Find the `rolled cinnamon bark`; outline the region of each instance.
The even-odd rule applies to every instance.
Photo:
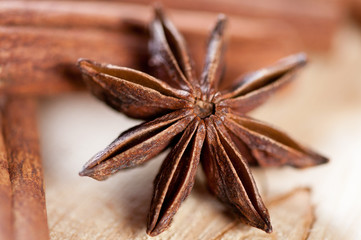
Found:
[[[13,232],[13,227],[12,200],[12,192],[10,179],[9,175],[9,171],[8,160],[2,131],[0,133],[0,239],[6,239],[10,240],[14,239]],[[3,127],[3,115],[0,110],[0,125],[1,131]]]
[[[49,234],[47,221],[44,186],[36,120],[36,102],[32,99],[10,99],[6,104],[4,111],[3,131],[9,165],[9,170],[12,192],[13,231],[15,239],[40,240],[44,240],[49,239]]]
[[[41,2],[29,2],[4,1],[0,3],[0,91],[9,94],[48,95],[82,89],[79,70],[75,66],[77,59],[81,57],[142,70],[147,67],[147,35],[143,32],[135,32],[131,27],[135,21],[140,26],[146,27],[152,19],[152,11],[151,6],[146,6],[122,3],[102,2]],[[296,32],[285,23],[278,21],[240,17],[233,15],[229,17],[229,51],[227,51],[227,72],[226,79],[233,79],[243,72],[255,69],[268,64],[286,55],[299,51],[303,48],[299,37]],[[210,13],[199,11],[173,10],[166,11],[185,36],[193,56],[198,63],[196,65],[201,68],[209,32],[213,23],[217,17],[217,13]]]

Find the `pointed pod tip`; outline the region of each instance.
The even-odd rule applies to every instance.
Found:
[[[152,236],[150,237],[155,237],[159,235],[168,229],[170,226],[169,222],[165,224],[161,221],[162,222],[157,222],[160,220],[153,217],[155,216],[148,215],[147,229],[146,230],[147,235]]]
[[[227,16],[225,14],[221,13],[219,14],[218,15],[218,20],[217,18],[218,22],[226,22],[227,20]]]
[[[227,18],[225,14],[219,14],[217,20],[216,24],[214,28],[213,32],[218,32],[216,33],[222,34],[224,30],[225,26],[227,22]]]
[[[308,58],[306,53],[302,52],[295,54],[285,58],[284,60],[288,61],[290,65],[293,65],[295,67],[301,67],[305,66],[308,61]]]
[[[154,232],[150,230],[147,230],[146,233],[148,235],[151,237],[154,237],[158,235]]]
[[[278,61],[278,63],[280,66],[280,68],[284,68],[284,70],[291,71],[298,69],[306,65],[308,61],[308,58],[306,53],[302,52],[285,57]]]
[[[94,169],[85,168],[79,172],[79,176],[80,176],[84,177],[82,176],[90,177],[98,181],[102,181],[107,179],[109,177],[106,175],[100,174],[94,171]]]
[[[155,237],[159,235],[168,229],[168,227],[166,228],[158,228],[156,227],[152,229],[147,229],[146,232],[146,234],[150,236],[151,237]]]
[[[91,61],[89,59],[83,58],[79,58],[77,61],[77,66],[79,66],[79,67],[85,64],[89,64]]]
[[[317,165],[321,164],[325,164],[329,162],[330,161],[329,158],[319,155],[317,161],[318,159],[317,164]]]
[[[307,63],[308,59],[307,54],[303,52],[299,53],[296,55],[299,63],[299,65],[303,66]]]
[[[263,226],[260,227],[260,229],[261,229],[267,233],[272,233],[273,229],[271,223],[270,217],[267,210],[265,211],[263,211],[263,217],[261,214],[263,221]]]
[[[90,167],[86,164],[87,165],[84,165],[82,169],[79,173],[79,176],[84,176],[93,177],[94,179],[93,174],[94,172],[92,168],[88,168]]]
[[[155,17],[159,19],[163,19],[164,17],[164,13],[163,8],[161,4],[162,3],[157,2],[156,1],[153,5],[155,16]]]
[[[270,224],[268,227],[267,225],[265,229],[264,229],[266,233],[270,233],[269,234],[273,232],[272,226]]]
[[[79,173],[79,176],[89,176],[90,174],[88,169],[87,168],[83,168]]]
[[[77,62],[77,67],[82,71],[90,71],[93,67],[95,64],[94,62],[88,59],[83,58],[79,58]]]
[[[153,5],[154,11],[158,12],[162,12],[163,10],[162,4],[160,2],[157,2],[153,3]]]
[[[273,229],[271,223],[269,219],[265,219],[265,224],[263,228],[263,230],[267,233],[272,233],[273,231]]]
[[[149,225],[146,231],[146,234],[152,237],[156,237],[157,236],[165,230],[161,231],[157,230],[156,227],[149,227]]]
[[[328,163],[330,161],[329,158],[326,157],[319,154],[318,153],[308,149],[308,155],[306,156],[304,161],[300,162],[300,164],[298,165],[296,164],[291,166],[302,169],[305,168],[311,167]]]

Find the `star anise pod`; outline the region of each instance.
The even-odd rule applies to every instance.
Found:
[[[174,26],[164,15],[158,7],[155,12],[155,18],[150,26],[151,39],[149,46],[152,58],[151,63],[159,70],[157,78],[136,70],[81,59],[78,63],[86,83],[94,95],[115,109],[133,118],[149,120],[124,132],[107,147],[95,155],[84,167],[80,175],[102,180],[122,169],[134,167],[146,162],[167,148],[172,147],[163,163],[155,180],[153,197],[148,218],[147,233],[152,236],[158,235],[169,227],[173,217],[184,199],[189,195],[194,184],[197,166],[200,160],[206,176],[208,186],[211,192],[232,209],[243,222],[268,232],[272,231],[269,215],[255,184],[249,165],[258,165],[263,167],[288,165],[300,168],[312,166],[327,162],[327,159],[297,143],[284,133],[266,124],[248,117],[246,113],[263,103],[273,93],[292,80],[296,71],[306,63],[306,54],[297,54],[284,59],[271,66],[244,76],[235,87],[227,91],[218,92],[218,87],[224,68],[223,64],[225,17],[220,15],[209,39],[207,53],[203,73],[197,79],[184,39]]]

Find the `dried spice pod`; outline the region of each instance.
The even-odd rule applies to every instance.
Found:
[[[158,235],[169,227],[173,217],[184,200],[189,194],[194,183],[197,165],[200,161],[206,174],[209,190],[223,202],[245,223],[263,230],[268,233],[272,231],[270,217],[259,193],[248,164],[254,164],[264,167],[289,165],[297,167],[307,167],[325,163],[328,159],[302,146],[281,131],[245,116],[247,112],[263,103],[269,96],[291,81],[298,69],[306,64],[306,56],[302,53],[293,55],[271,66],[240,78],[232,88],[224,91],[219,90],[224,70],[224,32],[227,22],[224,15],[220,15],[209,39],[205,63],[200,77],[196,77],[189,51],[183,38],[160,8],[155,8],[155,18],[150,27],[152,37],[149,45],[153,66],[159,69],[157,79],[147,74],[128,69],[81,59],[78,64],[89,88],[96,97],[129,116],[153,119],[123,133],[104,150],[95,155],[79,174],[101,180],[123,169],[143,164],[167,147],[172,148],[163,163],[154,183],[154,191],[148,218],[147,233],[152,236]],[[143,110],[143,103],[149,111]],[[178,142],[174,143],[173,138],[177,138]]]

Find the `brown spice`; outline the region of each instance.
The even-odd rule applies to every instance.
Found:
[[[237,215],[243,222],[268,232],[272,231],[269,214],[259,194],[248,164],[258,165],[263,167],[289,165],[301,168],[328,162],[326,158],[297,143],[284,133],[259,121],[244,115],[266,101],[271,94],[280,89],[292,80],[295,72],[307,62],[305,54],[297,54],[284,59],[271,66],[241,77],[233,88],[219,92],[219,86],[224,70],[224,32],[226,21],[225,16],[220,15],[209,39],[204,68],[200,78],[196,77],[195,70],[184,39],[170,21],[166,18],[161,10],[157,8],[155,12],[155,18],[150,27],[151,36],[150,47],[152,65],[156,68],[159,79],[132,69],[105,64],[101,64],[88,60],[80,60],[78,64],[83,73],[84,79],[92,93],[112,107],[131,117],[150,120],[123,133],[104,150],[95,155],[84,167],[80,174],[102,180],[122,169],[133,167],[145,163],[169,146],[173,146],[163,163],[154,183],[154,191],[148,219],[147,233],[152,236],[158,235],[169,227],[173,217],[184,199],[189,195],[194,183],[197,166],[200,160],[206,176],[209,189]],[[174,146],[171,141],[176,137],[180,139]]]
[[[0,110],[0,125],[1,129],[0,136],[0,239],[4,239],[11,240],[13,239],[13,230],[12,199],[12,193],[10,179],[8,169],[9,171],[8,164],[8,160],[4,140],[2,131],[3,121],[3,116]]]
[[[13,1],[0,1],[0,43],[1,47],[0,62],[0,93],[30,95],[49,95],[82,89],[81,81],[74,81],[80,78],[80,71],[73,65],[80,55],[103,62],[145,70],[147,58],[147,44],[148,36],[138,32],[134,33],[129,28],[129,20],[135,21],[146,27],[152,19],[151,8],[135,4],[115,3],[105,2],[31,1],[26,3]],[[241,72],[249,71],[271,63],[281,57],[303,49],[300,38],[290,26],[283,22],[233,16],[230,25],[229,48],[233,50],[226,52],[227,70],[224,83],[233,81],[236,76]],[[176,24],[184,34],[188,42],[192,42],[190,50],[196,62],[202,63],[204,54],[204,43],[208,36],[210,24],[217,15],[213,13],[198,11],[170,10]]]
[[[52,28],[47,29],[32,27],[7,27],[0,29],[1,44],[0,67],[0,93],[5,93],[8,95],[31,95],[42,96],[84,89],[83,83],[73,79],[79,79],[81,75],[78,69],[74,66],[73,62],[77,60],[78,56],[87,55],[107,61],[112,60],[118,64],[120,64],[139,68],[141,59],[145,59],[146,55],[142,57],[142,52],[146,52],[145,41],[135,36],[120,34],[112,31],[94,30],[75,30]],[[101,48],[101,51],[93,51]]]
[[[296,0],[292,1],[286,0],[199,0],[195,1],[191,0],[176,1],[170,0],[158,0],[164,5],[177,11],[170,10],[173,18],[177,26],[179,26],[175,12],[183,11],[185,16],[190,16],[194,14],[201,14],[205,12],[212,13],[217,13],[221,12],[230,16],[235,17],[258,19],[264,19],[266,22],[275,21],[283,23],[281,26],[270,29],[277,31],[285,25],[292,29],[302,41],[308,49],[317,50],[324,50],[330,48],[332,41],[332,37],[337,30],[346,12],[346,8],[348,0]],[[114,20],[120,16],[129,16],[133,18],[144,19],[151,16],[149,9],[150,4],[155,2],[152,0],[134,0],[100,1],[97,2],[80,0],[67,2],[61,1],[28,1],[25,5],[21,2],[7,1],[0,5],[0,8],[14,15],[14,10],[22,8],[26,13],[23,18],[9,18],[10,14],[0,17],[0,23],[3,22],[35,21],[40,25],[44,26],[55,22],[65,24],[70,27],[75,25],[80,24],[87,28],[90,25],[96,26],[119,27],[119,21]],[[33,18],[33,11],[37,8],[42,12],[42,17]],[[68,12],[68,16],[66,19],[59,17],[58,13],[63,13]],[[76,16],[69,14],[74,12],[81,13]],[[107,14],[102,17],[102,12]],[[97,9],[103,9],[100,13]],[[87,19],[85,22],[79,19]],[[194,20],[192,24],[198,24]],[[181,27],[180,31],[185,31]],[[187,22],[186,18],[182,19]]]
[[[288,24],[293,29],[297,32],[299,37],[308,49],[317,50],[324,50],[331,47],[332,37],[335,33],[340,25],[346,11],[347,0],[330,0],[326,1],[320,0],[295,0],[291,1],[287,0],[203,0],[190,0],[177,1],[169,0],[159,0],[158,2],[170,8],[204,11],[217,13],[221,12],[228,15],[238,16],[281,21]],[[147,5],[152,4],[154,0],[121,0],[122,2],[141,3]]]
[[[41,240],[49,239],[45,202],[45,198],[43,178],[36,122],[36,104],[35,100],[29,99],[10,99],[6,104],[4,111],[3,129],[7,152],[12,192],[12,208],[14,220],[14,239]]]

